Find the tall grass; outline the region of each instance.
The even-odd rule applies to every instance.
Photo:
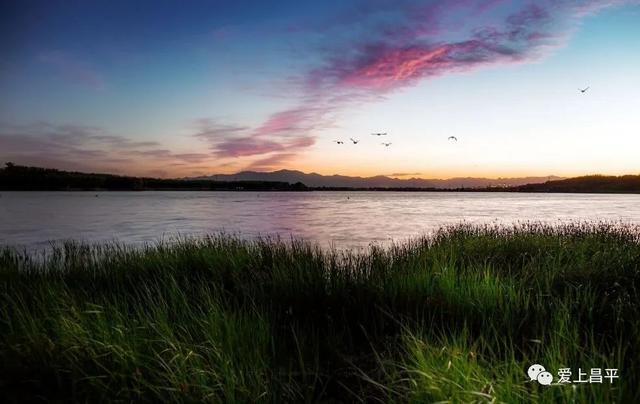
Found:
[[[295,402],[339,401],[420,402],[640,402],[640,228],[598,223],[559,226],[524,224],[511,227],[454,226],[442,229],[433,236],[386,248],[372,247],[365,252],[325,251],[305,242],[268,239],[250,242],[227,236],[187,239],[135,249],[115,244],[91,246],[74,243],[58,244],[46,256],[37,257],[6,247],[0,250],[0,387],[7,402],[44,399],[48,401]],[[578,368],[619,368],[620,378],[613,383],[545,386],[527,380],[526,369],[536,362],[550,370],[571,367],[576,377]]]

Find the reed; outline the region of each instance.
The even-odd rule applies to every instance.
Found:
[[[459,225],[441,229],[435,235],[384,248],[373,246],[364,251],[323,250],[305,241],[270,239],[247,241],[224,235],[192,239],[188,238],[136,248],[116,244],[88,245],[70,242],[53,246],[46,255],[36,256],[8,247],[0,248],[0,387],[6,402],[44,399],[50,401],[293,402],[339,401],[424,402],[640,402],[640,228],[608,223],[582,223],[560,226],[526,223],[508,227]],[[543,364],[557,378],[556,369],[571,367],[576,379],[578,368],[618,368],[620,377],[612,383],[543,386],[528,380],[526,369],[533,363]]]

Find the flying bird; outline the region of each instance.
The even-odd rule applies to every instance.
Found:
[[[338,140],[336,140],[332,141],[338,144],[344,144],[344,141]]]
[[[370,135],[377,136],[385,136],[388,134],[385,132],[383,133],[373,133]]]
[[[385,142],[381,143],[381,145],[385,145],[383,146],[388,147],[393,143],[383,143]]]
[[[449,136],[448,139],[449,140],[453,140],[457,142],[458,141],[457,137],[453,136]]]
[[[579,91],[584,94],[590,87],[589,86],[583,89],[580,89],[579,87]]]
[[[349,139],[351,140],[353,144],[355,144],[359,143],[360,140],[356,140],[352,138]]]

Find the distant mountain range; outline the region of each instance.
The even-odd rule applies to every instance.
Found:
[[[234,181],[261,181],[295,183],[300,182],[308,187],[353,188],[429,188],[444,189],[467,188],[510,187],[528,184],[537,184],[552,180],[559,180],[564,178],[555,176],[535,177],[500,178],[495,179],[472,177],[464,177],[445,179],[430,179],[414,178],[402,179],[382,175],[370,177],[358,177],[338,175],[323,175],[315,173],[306,173],[294,170],[279,170],[271,172],[244,171],[234,174],[222,174],[189,178],[191,180]]]

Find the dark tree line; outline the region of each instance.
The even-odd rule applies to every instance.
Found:
[[[552,192],[575,193],[640,193],[640,175],[609,176],[597,175],[589,175],[562,180],[550,181],[538,184],[529,184],[513,187],[507,190],[519,192]]]
[[[77,172],[71,172],[53,169],[23,166],[7,163],[5,168],[0,168],[0,190],[116,190],[120,191],[143,190],[254,190],[265,191],[278,190],[299,191],[308,189],[301,183],[291,184],[284,182],[250,181],[227,181],[168,179],[123,176],[107,174],[92,174]]]

